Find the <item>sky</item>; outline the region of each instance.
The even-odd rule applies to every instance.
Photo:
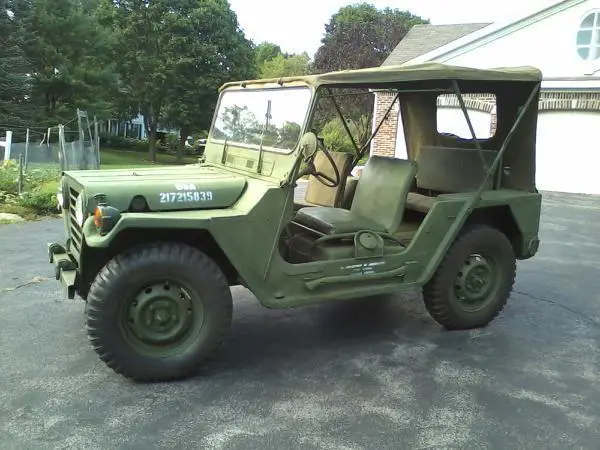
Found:
[[[231,6],[238,16],[238,20],[246,35],[256,43],[267,41],[279,44],[284,52],[300,53],[305,51],[312,57],[320,45],[320,41],[324,32],[324,26],[340,7],[359,2],[354,0],[229,0]],[[475,22],[495,22],[519,13],[519,10],[525,2],[528,8],[556,3],[559,0],[505,0],[501,1],[477,0],[365,0],[378,8],[390,7],[408,11],[429,20],[434,24],[468,23]]]

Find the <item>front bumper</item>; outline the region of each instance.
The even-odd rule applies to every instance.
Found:
[[[78,273],[77,264],[65,248],[60,243],[48,243],[48,254],[49,262],[54,265],[55,271],[55,276],[56,280],[59,280],[66,290],[69,299],[74,299],[77,287]]]

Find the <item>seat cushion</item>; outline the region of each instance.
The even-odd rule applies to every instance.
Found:
[[[391,233],[395,232],[402,222],[407,195],[414,182],[417,171],[417,164],[411,160],[373,155],[369,159],[363,169],[362,174],[357,184],[355,193],[350,210],[361,216],[369,218],[381,224]]]
[[[437,197],[432,197],[417,193],[413,192],[410,192],[407,197],[406,205],[408,209],[424,213],[428,213],[429,211],[437,200]]]
[[[327,235],[335,234],[350,233],[362,230],[369,230],[379,232],[386,232],[384,227],[371,219],[363,217],[346,209],[323,207],[307,207],[299,210],[296,215],[294,221],[306,227],[310,228]]]

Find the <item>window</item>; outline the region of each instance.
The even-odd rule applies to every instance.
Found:
[[[214,125],[211,134],[212,140],[222,141],[227,140],[231,143],[250,148],[258,149],[260,145],[271,149],[290,150],[294,148],[299,139],[302,127],[311,99],[311,91],[306,87],[288,87],[290,88],[250,89],[225,91],[222,96]]]
[[[495,134],[495,121],[496,99],[495,94],[474,94],[464,93],[463,98],[471,124],[475,132],[476,139],[483,140],[492,138]],[[437,107],[437,129],[438,133],[455,137],[454,138],[472,140],[472,134],[460,105],[458,98],[455,94],[443,94],[438,97]]]
[[[577,51],[580,57],[585,60],[595,60],[600,58],[600,11],[596,11],[587,15],[583,20],[578,31],[576,43],[577,47]]]

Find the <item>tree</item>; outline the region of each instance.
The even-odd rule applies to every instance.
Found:
[[[305,75],[309,73],[309,68],[310,58],[306,52],[301,54],[285,55],[281,53],[270,59],[264,61],[260,67],[260,76],[263,78],[272,78]]]
[[[218,88],[227,81],[257,77],[254,48],[239,27],[236,16],[226,1],[212,1],[199,2],[180,23],[181,29],[179,47],[172,50],[179,53],[180,58],[173,71],[174,81],[168,85],[164,118],[164,122],[180,129],[179,159],[183,158],[184,142],[187,136],[195,132],[209,128],[218,97]]]
[[[30,93],[30,84],[27,75],[29,67],[23,51],[24,37],[24,32],[21,20],[19,6],[14,2],[2,0],[0,4],[0,47],[0,125],[25,125],[26,109]]]
[[[338,70],[355,69],[380,66],[387,57],[415,24],[429,23],[427,21],[406,11],[388,8],[380,10],[367,3],[362,3],[343,7],[335,14],[325,26],[325,35],[322,40],[322,44],[316,52],[311,69],[312,73],[321,73]],[[353,125],[350,128],[359,147],[365,144],[371,132],[371,126],[374,104],[374,96],[368,90],[348,89],[335,89],[336,100],[344,115],[344,123]],[[353,146],[350,140],[341,137],[342,131],[347,134],[343,124],[339,119],[336,108],[328,98],[319,101],[313,125],[329,136],[329,141],[335,146],[346,152]]]
[[[343,7],[331,17],[329,23],[325,25],[325,34],[320,47],[316,52],[312,69],[316,74],[335,70],[354,69],[379,66],[405,36],[413,25],[430,22],[408,12],[395,9],[387,8],[379,10],[372,5],[366,3],[362,3]]]
[[[267,42],[263,42],[255,48],[256,57],[255,58],[258,69],[259,76],[262,78],[272,78],[305,75],[309,73],[309,69],[310,59],[309,55],[305,52],[301,54],[292,54],[283,52],[278,44]]]
[[[257,67],[261,67],[265,62],[270,60],[282,54],[282,51],[279,45],[273,43],[267,42],[263,42],[257,45],[255,50],[256,54],[255,60]]]
[[[114,56],[121,81],[131,101],[139,107],[150,135],[150,160],[156,161],[156,139],[159,124],[169,124],[181,128],[182,142],[193,129],[205,127],[210,121],[216,100],[218,86],[227,80],[256,75],[252,46],[238,26],[237,19],[226,0],[182,0],[176,3],[166,0],[103,0],[102,21],[110,26],[121,44],[115,48]]]
[[[72,119],[77,108],[92,110],[101,117],[108,117],[113,107],[110,101],[115,94],[116,80],[109,53],[111,37],[104,29],[96,24],[94,17],[87,13],[93,5],[92,0],[35,0],[23,21],[28,37],[24,44],[25,53],[31,64],[33,102],[42,112],[36,120],[46,123],[53,123]]]

